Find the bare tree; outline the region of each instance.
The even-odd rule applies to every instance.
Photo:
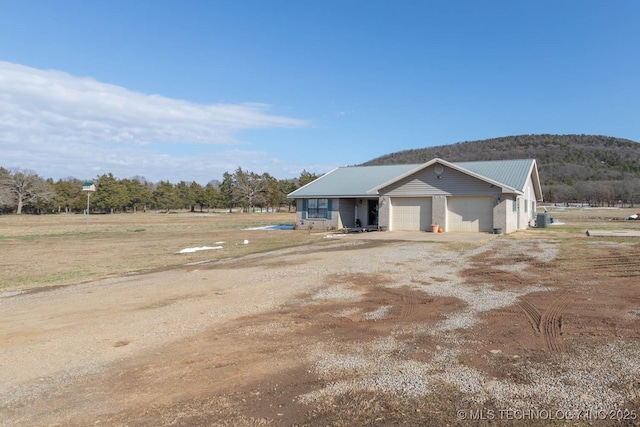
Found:
[[[53,190],[44,179],[38,176],[35,172],[27,170],[17,170],[1,176],[0,188],[4,188],[4,191],[8,193],[11,199],[10,202],[16,209],[16,214],[21,214],[23,210],[24,206],[37,204],[39,202],[45,202],[50,200],[53,196]]]

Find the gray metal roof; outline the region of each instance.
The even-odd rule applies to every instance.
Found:
[[[475,162],[456,162],[455,165],[507,185],[521,191],[524,190],[534,159],[518,159],[516,160],[477,161]]]
[[[376,188],[425,164],[404,164],[398,165],[364,166],[339,167],[289,194],[289,198],[330,197],[357,197],[372,196],[376,194]],[[518,160],[506,160],[450,163],[456,166],[518,190],[523,191],[535,160],[531,159],[520,159]]]
[[[376,194],[368,192],[379,185],[396,177],[416,167],[418,165],[404,165],[358,166],[340,167],[329,172],[321,177],[289,194],[289,198],[322,197],[331,196],[335,197],[348,196],[358,197]]]

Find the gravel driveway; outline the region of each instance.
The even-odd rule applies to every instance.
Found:
[[[565,242],[531,237],[500,237],[476,242],[410,242],[336,238],[313,245],[243,257],[15,295],[0,297],[0,416],[3,425],[239,425],[339,424],[336,420],[380,419],[380,425],[395,420],[388,412],[380,415],[374,404],[353,414],[335,403],[366,395],[414,402],[450,396],[450,402],[437,413],[442,421],[462,422],[456,411],[491,405],[497,411],[542,409],[562,414],[607,411],[621,416],[635,413],[640,385],[640,294],[637,274],[621,275],[615,267],[584,276],[576,273],[606,256],[609,263],[629,266],[617,247],[604,246],[595,259],[580,260],[563,250]],[[418,407],[403,419],[413,421],[426,416]],[[625,249],[639,255],[640,249],[635,244]],[[590,241],[583,242],[585,252],[592,254]]]

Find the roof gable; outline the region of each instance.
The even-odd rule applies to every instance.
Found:
[[[497,187],[501,187],[504,193],[522,193],[526,184],[528,175],[524,175],[524,179],[522,179],[522,175],[514,173],[510,174],[500,173],[500,171],[513,162],[530,163],[532,160],[508,161],[470,162],[462,163],[453,163],[437,158],[436,158],[413,169],[377,187],[376,190],[379,190],[431,166],[437,163],[491,184]],[[509,183],[494,178],[510,178]],[[522,181],[521,185],[517,186],[509,185],[515,183]],[[515,168],[519,173],[523,171],[523,167]]]

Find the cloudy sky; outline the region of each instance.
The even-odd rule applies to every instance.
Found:
[[[328,1],[260,0],[108,0],[0,0],[0,167],[33,170],[43,177],[88,179],[110,172],[121,179],[140,175],[152,181],[196,181],[203,184],[239,167],[279,178],[297,177],[303,169],[321,174],[339,165],[357,164],[394,151],[511,135],[537,133],[598,134],[640,140],[640,2],[625,0],[502,1],[352,0]]]

